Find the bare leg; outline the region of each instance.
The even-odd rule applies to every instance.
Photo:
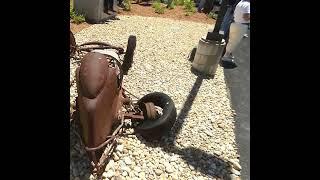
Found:
[[[246,33],[247,27],[246,25],[236,23],[232,23],[230,27],[229,41],[226,48],[226,52],[224,56],[225,57],[230,57],[231,53],[235,51],[241,41],[242,38],[245,33]]]

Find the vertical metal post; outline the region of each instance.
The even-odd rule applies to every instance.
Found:
[[[229,0],[222,0],[221,8],[220,9],[216,22],[214,26],[214,30],[212,32],[208,32],[206,39],[208,40],[215,41],[221,41],[223,37],[223,35],[218,33],[220,32],[219,31],[223,20],[226,12],[227,10],[227,5],[229,4]]]

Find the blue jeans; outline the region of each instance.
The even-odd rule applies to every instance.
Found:
[[[229,7],[226,12],[222,23],[220,29],[220,31],[223,31],[225,35],[229,30],[230,26],[230,25],[233,18],[233,14],[231,13],[232,9],[232,7]]]

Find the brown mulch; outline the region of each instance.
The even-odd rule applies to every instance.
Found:
[[[131,11],[125,11],[121,9],[120,9],[118,14],[121,15],[134,15],[150,17],[157,17],[168,18],[178,20],[186,21],[190,21],[202,23],[212,24],[216,21],[213,19],[208,17],[206,14],[197,12],[188,16],[186,16],[186,12],[183,8],[183,6],[177,6],[173,9],[170,9],[172,10],[166,8],[164,14],[161,14],[155,13],[154,7],[153,9],[151,5],[145,6],[147,5],[132,4],[131,7]],[[70,21],[70,28],[73,33],[76,33],[90,26],[92,25],[84,22],[80,24],[71,23]]]
[[[74,34],[82,30],[83,29],[87,28],[87,27],[91,26],[91,25],[85,22],[80,24],[71,23],[70,21],[70,29]]]
[[[212,24],[216,21],[213,19],[208,17],[206,14],[197,12],[189,16],[185,16],[186,12],[183,8],[183,6],[176,6],[175,8],[171,10],[166,8],[164,14],[161,14],[155,13],[154,7],[153,9],[151,5],[148,6],[136,4],[132,4],[131,7],[131,11],[126,11],[120,10],[119,15],[134,15],[152,17],[157,17],[168,18],[177,20],[190,21],[202,23]]]

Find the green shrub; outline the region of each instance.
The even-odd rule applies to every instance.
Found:
[[[173,1],[175,5],[181,6],[184,5],[184,0],[175,0]]]
[[[215,13],[210,12],[208,15],[209,18],[213,18],[214,14]]]
[[[74,23],[79,24],[83,22],[85,22],[85,18],[84,15],[80,14],[82,15],[78,15],[74,16],[74,17],[73,19]]]
[[[73,19],[75,15],[75,14],[74,10],[70,8],[70,18]]]
[[[155,8],[155,12],[159,14],[164,14],[165,8],[161,6],[160,8]]]
[[[170,5],[168,7],[170,10],[175,8],[175,5],[173,1],[172,1]]]
[[[152,8],[155,8],[161,5],[159,2],[156,2],[152,3]]]
[[[131,11],[131,0],[124,0],[124,10],[127,11]]]
[[[218,14],[211,12],[208,14],[209,19],[210,18],[217,19]]]
[[[74,9],[70,7],[70,17],[72,22],[78,24],[83,23],[81,22],[85,22],[85,16],[83,14],[75,12],[75,11]]]
[[[156,2],[152,4],[152,7],[155,8],[155,12],[159,14],[163,14],[165,9],[162,5],[161,3],[157,2]]]
[[[152,2],[154,3],[152,4],[157,3],[162,3],[161,0],[153,0]]]
[[[194,13],[196,12],[195,3],[194,4],[193,0],[185,0],[184,3],[184,8],[187,12]]]

